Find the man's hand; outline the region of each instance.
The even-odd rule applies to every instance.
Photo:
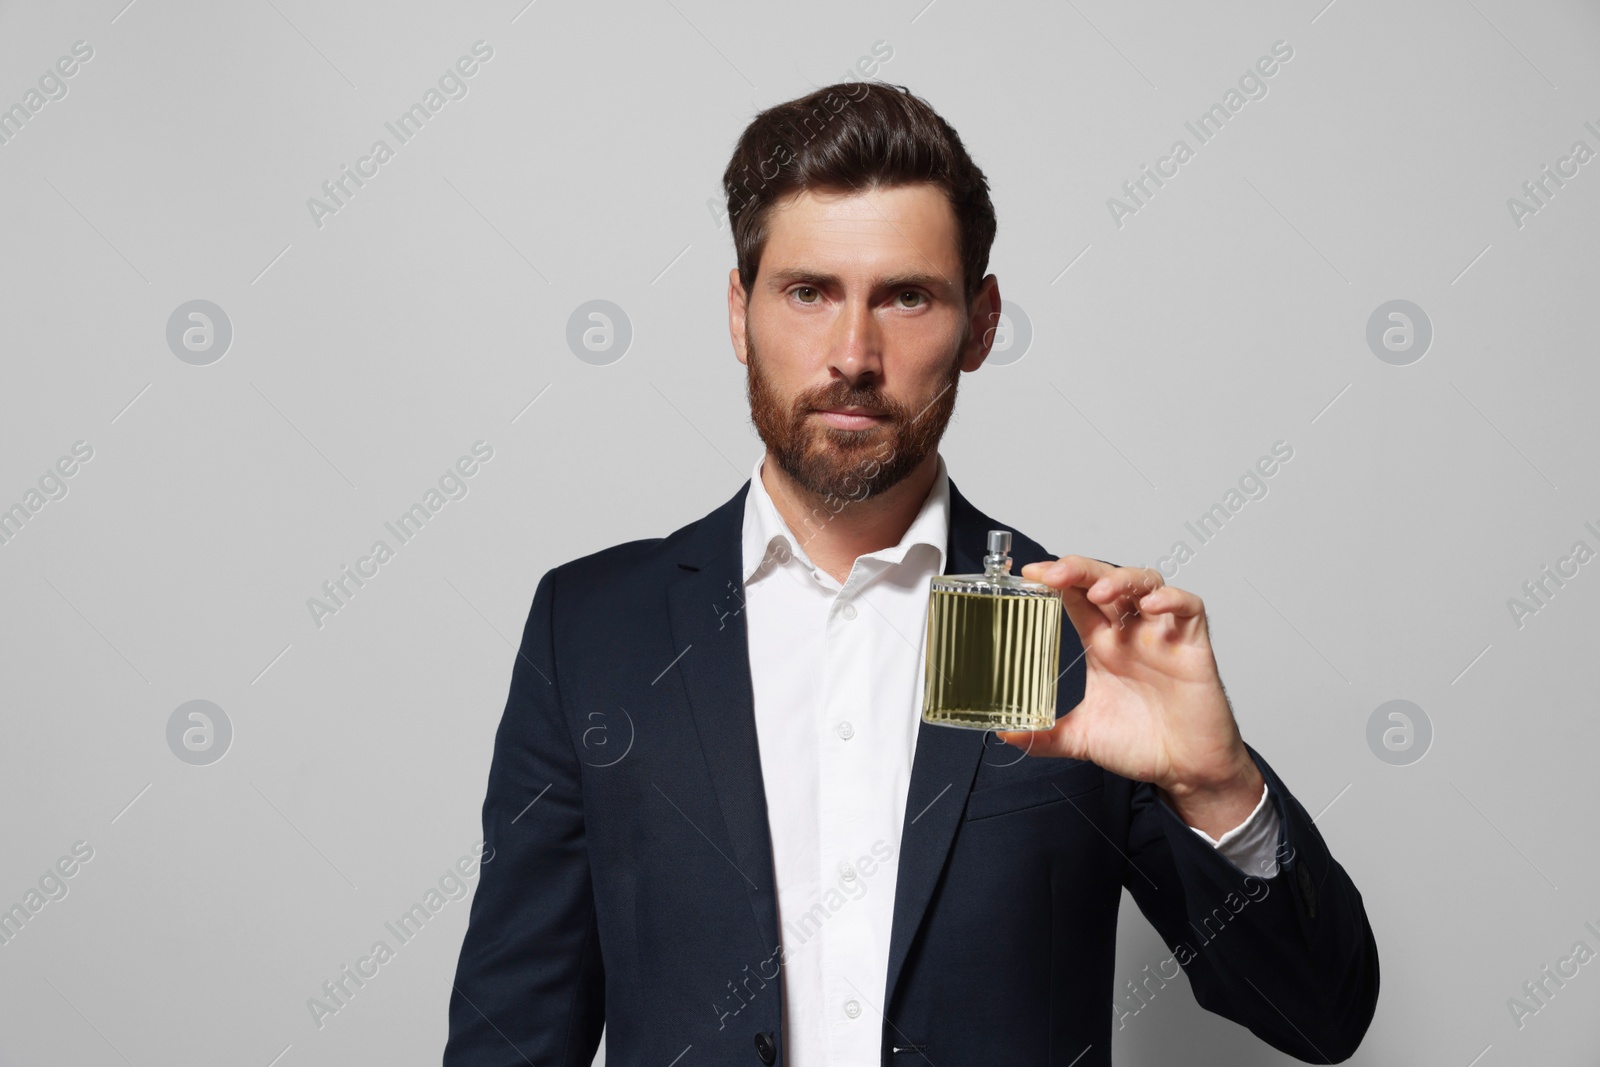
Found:
[[[1031,563],[1022,568],[1021,575],[1062,590],[1064,608],[1085,650],[1087,676],[1084,699],[1049,731],[996,731],[997,737],[1034,755],[1085,759],[1125,777],[1154,784],[1184,821],[1216,838],[1245,821],[1260,799],[1264,781],[1243,743],[1215,663],[1202,602],[1197,595],[1165,584],[1157,569],[1121,568],[1081,556],[1068,554],[1057,561]]]

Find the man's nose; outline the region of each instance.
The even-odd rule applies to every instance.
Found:
[[[851,383],[868,376],[882,377],[882,332],[869,302],[863,299],[847,299],[834,322],[830,344],[830,368]]]

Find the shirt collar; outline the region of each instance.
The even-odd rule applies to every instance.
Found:
[[[764,453],[754,463],[744,511],[743,530],[743,579],[746,583],[784,559],[785,548],[809,570],[821,574],[776,508],[761,479],[761,470],[766,457]],[[950,498],[948,473],[942,454],[937,454],[937,470],[934,484],[918,513],[898,544],[868,554],[864,557],[882,560],[892,564],[901,563],[913,545],[924,544],[934,548],[938,558],[938,573],[944,573],[949,527]]]

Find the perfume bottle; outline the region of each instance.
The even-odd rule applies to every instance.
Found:
[[[930,582],[923,720],[935,724],[987,730],[1049,730],[1054,726],[1063,606],[1060,591],[1042,583],[1010,575],[1011,532],[1004,530],[989,530],[983,574],[935,576]]]

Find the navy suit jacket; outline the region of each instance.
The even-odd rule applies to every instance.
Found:
[[[608,1067],[782,1064],[781,943],[767,814],[759,754],[742,595],[742,521],[749,480],[724,505],[666,537],[624,543],[547,571],[533,597],[494,746],[482,816],[486,851],[451,994],[445,1067],[589,1067],[605,1026]],[[919,724],[897,875],[886,987],[862,992],[863,1022],[881,1029],[881,1067],[1109,1066],[1113,1024],[1164,980],[1157,969],[1133,975],[1140,988],[1116,987],[1114,934],[1124,887],[1184,967],[1197,1002],[1307,1063],[1342,1062],[1354,1053],[1374,1014],[1380,979],[1376,946],[1358,891],[1299,802],[1252,747],[1281,820],[1278,873],[1242,872],[1180,820],[1152,788],[1080,760],[1026,756],[983,731]],[[951,481],[946,573],[980,573],[987,530],[1008,528],[973,507]],[[1081,701],[1086,677],[1081,646],[1071,624],[1063,625],[1058,716]],[[1012,570],[1055,555],[1014,530]]]

